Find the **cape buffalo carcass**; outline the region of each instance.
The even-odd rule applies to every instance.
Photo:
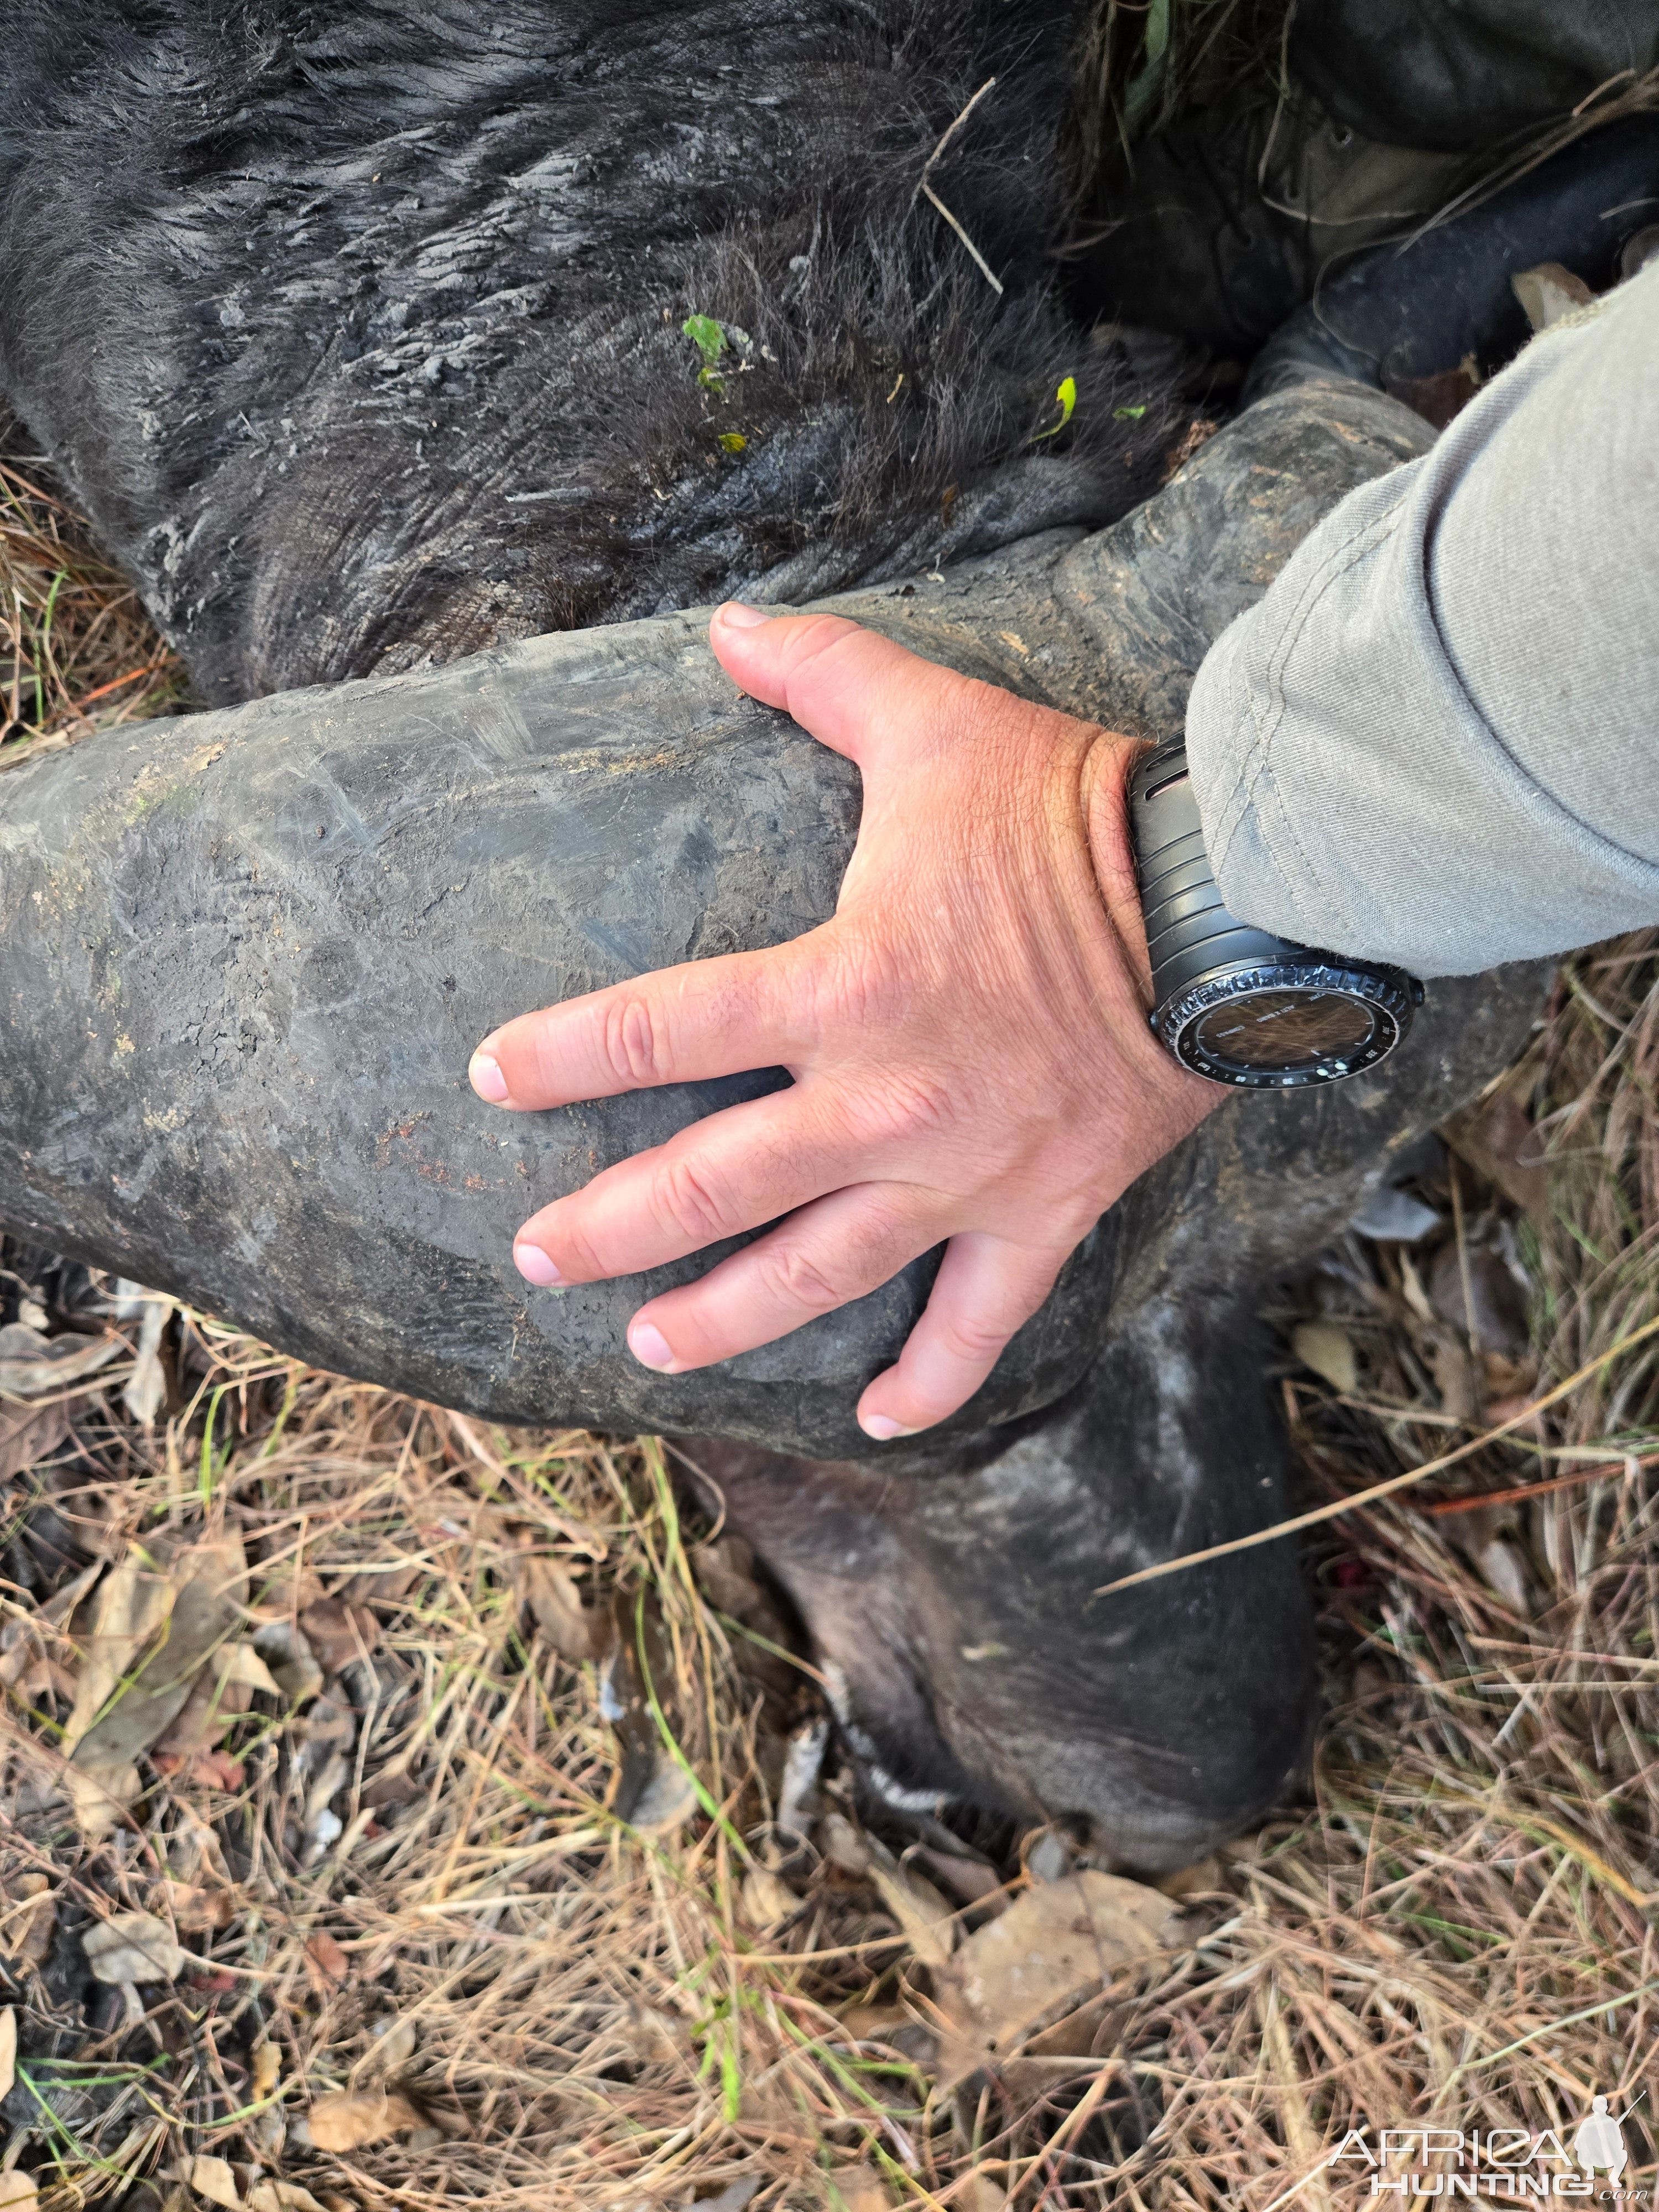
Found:
[[[925,1298],[937,1255],[860,1302],[721,1368],[666,1376],[635,1364],[622,1334],[641,1281],[535,1292],[508,1258],[523,1212],[716,1106],[781,1084],[777,1070],[501,1121],[466,1085],[471,1046],[507,1015],[672,961],[790,938],[831,912],[859,818],[855,773],[720,675],[692,608],[721,595],[836,605],[935,658],[1121,729],[1171,733],[1204,647],[1344,490],[1426,447],[1419,419],[1357,381],[1304,380],[1249,408],[1158,489],[1187,410],[1124,339],[1088,332],[1052,285],[1076,11],[989,0],[404,2],[22,0],[0,52],[0,368],[8,395],[132,577],[213,711],[106,732],[0,780],[0,1218],[35,1241],[192,1297],[310,1358],[507,1422],[576,1422],[678,1434],[801,1611],[854,1745],[890,1796],[1087,1816],[1102,1852],[1136,1867],[1177,1866],[1269,1805],[1306,1751],[1312,1705],[1310,1610],[1282,1543],[1100,1601],[1091,1592],[1128,1570],[1264,1526],[1284,1510],[1285,1450],[1261,1384],[1255,1289],[1348,1220],[1396,1153],[1504,1064],[1539,995],[1532,971],[1437,986],[1407,1048],[1376,1074],[1322,1092],[1230,1103],[1109,1212],[972,1404],[936,1431],[879,1449],[854,1423],[859,1389],[895,1355]]]

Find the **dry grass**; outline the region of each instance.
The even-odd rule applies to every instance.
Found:
[[[130,585],[92,544],[82,525],[45,485],[43,459],[25,452],[0,403],[0,767],[115,722],[167,711],[183,694],[182,665],[156,635]]]
[[[1070,121],[1069,156],[1080,202],[1086,200],[1106,161],[1175,119],[1252,83],[1267,87],[1283,81],[1283,56],[1291,12],[1285,0],[1096,0],[1085,15],[1076,63],[1077,100]]]
[[[936,2085],[938,1983],[868,1874],[848,1871],[823,1819],[805,1839],[775,1821],[785,1735],[813,1704],[811,1669],[767,1648],[788,1632],[745,1606],[742,1557],[685,1525],[661,1449],[568,1434],[509,1435],[296,1365],[196,1316],[168,1310],[159,1334],[108,1286],[9,1247],[4,1316],[117,1334],[123,1348],[20,1448],[20,1409],[0,1402],[11,1440],[0,1602],[0,2001],[15,2007],[25,2053],[0,2163],[32,2175],[50,2212],[103,2202],[140,2212],[198,2201],[179,2176],[276,2208],[276,2180],[328,2208],[734,2206],[945,2205],[967,2211],[1350,2204],[1366,2176],[1320,2163],[1349,2126],[1575,2128],[1597,2089],[1637,2107],[1626,2187],[1653,2185],[1659,1946],[1655,1946],[1659,1376],[1651,1346],[1617,1358],[1550,1414],[1434,1486],[1322,1530],[1308,1557],[1320,1591],[1331,1708],[1309,1800],[1189,1880],[1180,1948],[1109,1983],[996,2068],[948,2094]],[[1528,1056],[1419,1181],[1444,1226],[1412,1247],[1353,1237],[1281,1294],[1275,1317],[1335,1380],[1286,1357],[1279,1382],[1315,1503],[1418,1463],[1618,1342],[1652,1314],[1659,1217],[1659,939],[1569,962]],[[63,1738],[116,1563],[140,1560],[164,1581],[187,1546],[216,1536],[240,1545],[230,1642],[320,1657],[323,1695],[232,1683],[152,1744],[129,1816],[100,1840],[81,1836],[64,1799]],[[64,515],[37,490],[0,544],[0,601],[16,625],[13,751],[87,726],[89,694],[161,652]],[[113,1990],[85,1991],[80,1930],[127,1909],[159,1913],[191,1956],[131,2024]],[[392,2085],[402,2125],[354,2151],[315,2147],[319,2101]],[[965,1932],[1029,1885],[1030,1838],[996,1839],[1002,1889],[957,1914]],[[855,1826],[861,1805],[832,1748],[819,1806]],[[1515,1162],[1527,1123],[1548,1169]]]

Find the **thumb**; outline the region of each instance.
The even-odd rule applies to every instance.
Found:
[[[783,708],[815,738],[854,761],[868,777],[872,768],[897,765],[920,744],[938,738],[944,717],[962,711],[971,686],[967,679],[842,617],[826,615],[769,615],[738,601],[718,607],[710,625],[710,645],[724,669],[744,690],[768,704]]]

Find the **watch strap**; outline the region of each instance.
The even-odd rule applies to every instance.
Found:
[[[1308,948],[1241,921],[1227,908],[1209,860],[1183,742],[1173,739],[1156,747],[1136,764],[1129,782],[1130,823],[1140,900],[1152,970],[1154,1006],[1162,1008],[1200,977],[1217,969],[1276,962],[1307,953]]]

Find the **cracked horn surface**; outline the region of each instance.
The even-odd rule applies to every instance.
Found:
[[[531,1291],[510,1264],[511,1231],[532,1209],[712,1109],[781,1084],[778,1072],[514,1117],[476,1101],[465,1078],[471,1045],[507,1016],[685,958],[786,940],[830,915],[857,828],[857,774],[775,713],[735,695],[708,650],[702,616],[675,615],[540,639],[433,671],[274,696],[242,708],[112,730],[0,777],[0,1221],[40,1241],[194,1300],[312,1361],[504,1420],[720,1433],[818,1458],[871,1453],[852,1416],[861,1385],[894,1357],[925,1300],[936,1256],[856,1304],[716,1370],[665,1377],[631,1359],[623,1328],[641,1298],[703,1271],[712,1257],[563,1293]],[[1381,396],[1344,385],[1267,400],[1210,441],[1158,497],[1097,537],[1058,532],[950,573],[824,602],[970,672],[1152,736],[1176,726],[1201,652],[1342,492],[1427,442],[1417,419]],[[1220,1285],[1331,1233],[1380,1170],[1385,1152],[1475,1089],[1518,1044],[1537,996],[1531,973],[1437,989],[1410,1046],[1387,1071],[1322,1095],[1228,1107],[1113,1210],[969,1407],[923,1443],[931,1449],[1050,1402],[1077,1382],[1100,1347],[1114,1301],[1192,1273]]]

